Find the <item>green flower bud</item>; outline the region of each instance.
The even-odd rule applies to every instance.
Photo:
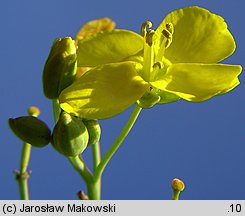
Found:
[[[80,154],[84,151],[87,146],[89,138],[89,135],[86,127],[82,121],[82,120],[65,112],[62,112],[58,121],[54,128],[52,136],[52,142],[51,142],[54,148],[60,153],[68,157],[72,156],[73,157],[74,157]]]
[[[45,64],[43,72],[43,90],[46,97],[50,99],[57,99],[61,91],[65,88],[72,84],[74,80],[76,75],[77,65],[77,59],[75,43],[71,37],[66,37],[62,39],[59,38],[55,40],[53,44],[50,52]]]
[[[152,89],[151,90],[145,93],[137,102],[140,107],[145,108],[150,108],[152,107],[160,101],[160,96],[158,96],[155,92],[151,91]]]
[[[33,146],[38,147],[42,147],[46,146],[50,142],[51,136],[51,132],[47,125],[42,121],[35,117],[31,116],[22,116],[24,117],[19,117],[14,119],[12,118],[9,119],[9,125],[12,130],[15,134],[18,137],[25,142],[30,144]]]
[[[98,142],[99,142],[101,134],[101,129],[99,124],[97,120],[83,120],[83,122],[85,125],[87,129],[89,134],[89,138],[88,145],[89,146]]]

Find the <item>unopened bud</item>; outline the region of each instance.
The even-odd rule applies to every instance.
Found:
[[[42,121],[35,117],[31,116],[22,116],[24,117],[19,117],[14,119],[12,118],[9,119],[9,125],[12,130],[15,134],[18,137],[25,142],[30,144],[33,146],[38,147],[42,147],[46,146],[50,142],[51,136],[51,132],[47,125]]]
[[[179,198],[180,193],[184,190],[185,186],[183,181],[177,178],[173,179],[172,182],[173,196],[173,200],[178,200]]]
[[[83,120],[84,123],[88,131],[89,135],[89,139],[88,146],[89,146],[98,142],[99,142],[101,134],[101,129],[99,124],[97,120]]]
[[[74,40],[70,37],[66,37],[62,39],[59,38],[55,40],[53,44],[50,52],[45,64],[43,72],[43,90],[46,97],[50,99],[57,99],[61,91],[65,88],[72,84],[74,80],[76,75],[77,65],[77,60],[76,49]]]
[[[68,157],[74,157],[80,154],[84,151],[87,146],[89,138],[88,132],[86,127],[82,121],[82,120],[65,112],[62,112],[58,121],[54,128],[52,136],[52,142],[51,142],[54,148],[60,153]]]

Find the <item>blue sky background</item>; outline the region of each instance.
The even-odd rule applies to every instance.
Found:
[[[203,103],[192,103],[183,101],[166,105],[160,105],[148,110],[144,110],[132,131],[111,161],[103,174],[102,199],[171,199],[172,194],[171,185],[171,180],[176,177],[183,179],[187,187],[180,197],[183,199],[245,199],[245,96],[244,74],[240,76],[241,84],[235,90],[225,95],[216,97]],[[206,8],[224,17],[237,43],[236,51],[225,63],[245,65],[244,57],[245,47],[244,11],[245,7],[243,0],[229,1],[214,1],[166,0],[136,1],[128,0],[118,1],[106,0],[102,1],[62,0],[22,1],[10,0],[1,2],[0,11],[1,32],[0,36],[1,40],[0,58],[1,72],[0,144],[1,148],[0,167],[0,199],[15,199],[19,198],[17,183],[14,178],[13,170],[18,169],[22,143],[12,133],[9,129],[7,123],[7,118],[25,115],[27,108],[31,105],[39,106],[42,112],[40,118],[46,122],[52,129],[53,121],[51,102],[43,96],[41,79],[43,66],[49,52],[50,46],[56,37],[75,36],[81,25],[90,20],[107,16],[114,20],[119,28],[125,28],[138,32],[142,23],[147,20],[151,20],[156,28],[168,12],[185,6],[198,5]],[[29,168],[32,172],[29,183],[31,199],[76,199],[75,193],[81,189],[85,189],[85,185],[66,159],[49,146],[42,149],[33,149]],[[127,120],[132,109],[128,109],[126,112],[111,119],[101,121],[103,133],[101,141],[103,155],[117,136]],[[90,150],[85,153],[85,160],[91,165]]]

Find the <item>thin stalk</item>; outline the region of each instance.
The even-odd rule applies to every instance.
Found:
[[[96,170],[96,169],[99,164],[101,160],[100,144],[99,142],[98,142],[94,144],[93,143],[92,148],[93,162],[94,170]]]
[[[100,198],[100,188],[99,181],[95,182],[93,178],[93,176],[79,156],[75,156],[77,157],[68,157],[69,160],[75,169],[80,175],[84,180],[86,184],[88,192],[88,196],[90,200],[99,200]]]
[[[97,179],[93,179],[96,181],[94,183],[88,187],[88,191],[92,191],[93,197],[94,199],[99,200],[101,199],[101,177]],[[95,171],[99,164],[101,160],[100,143],[98,142],[94,144],[93,143],[92,148],[93,161],[94,171]]]
[[[20,164],[20,171],[16,173],[16,180],[18,181],[19,187],[20,199],[23,200],[29,200],[28,180],[30,174],[31,173],[27,172],[27,168],[29,163],[31,152],[31,145],[27,143],[24,143],[23,145],[21,157]]]
[[[95,181],[102,177],[101,176],[106,166],[117,150],[120,146],[121,144],[127,136],[134,124],[142,109],[141,107],[140,107],[136,104],[134,109],[128,121],[117,138],[107,152],[103,157],[101,161],[96,169],[94,173],[94,179]]]
[[[54,99],[52,100],[53,110],[55,123],[58,121],[61,110],[59,106],[59,104],[58,99]]]
[[[93,177],[91,173],[86,166],[79,156],[75,156],[77,157],[67,157],[68,159],[71,163],[74,168],[80,175],[84,180],[86,183],[87,185],[88,183],[93,181]]]

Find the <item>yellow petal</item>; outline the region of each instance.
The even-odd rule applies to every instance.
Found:
[[[114,24],[116,23],[109,18],[105,17],[104,18],[96,19],[97,20],[92,20],[88,22],[84,25],[81,28],[77,34],[75,41],[77,46],[78,41],[83,39],[87,37],[95,34],[99,32],[106,31],[110,31],[114,29],[116,24]]]
[[[163,36],[161,33],[165,27],[167,23],[172,23],[174,27],[173,39],[171,45],[166,50],[164,56],[168,59],[173,63],[216,63],[221,61],[229,56],[234,52],[235,48],[235,42],[231,34],[227,28],[227,25],[222,17],[212,13],[205,9],[199,7],[193,6],[195,7],[188,7],[174,11],[167,15],[161,24],[156,31],[159,36],[160,34],[160,41],[163,40]]]
[[[123,111],[139,99],[145,92],[149,85],[139,76],[137,71],[141,69],[140,65],[134,62],[121,62],[123,63],[118,63],[103,65],[90,70],[73,83],[73,84],[61,92],[59,99],[61,108],[67,112],[72,113],[80,117],[88,119],[101,119],[111,117],[118,114]]]
[[[78,67],[94,67],[103,64],[113,63],[122,61],[124,59],[134,55],[143,49],[143,38],[139,35],[131,31],[125,30],[114,30],[109,32],[103,32],[84,39],[79,41],[78,46],[77,53],[77,57]]]
[[[169,67],[166,74],[161,78],[163,79],[151,83],[154,87],[173,93],[186,100],[194,102],[204,101],[216,95],[225,93],[231,90],[236,87],[240,83],[237,76],[241,73],[242,67],[239,65],[233,65],[211,64],[183,64],[174,64]]]

